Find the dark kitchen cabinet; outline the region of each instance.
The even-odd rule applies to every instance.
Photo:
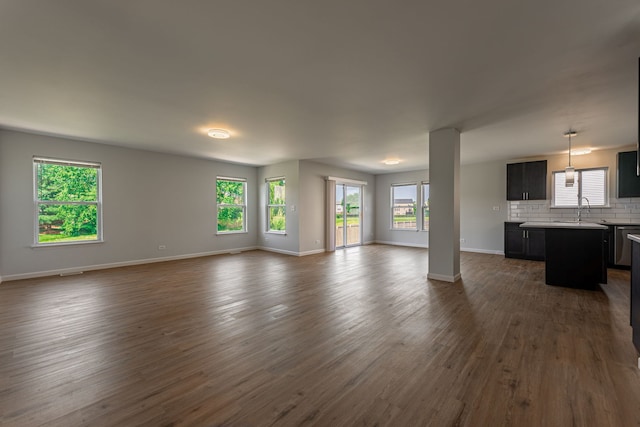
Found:
[[[507,164],[507,200],[545,200],[546,196],[547,160],[541,161],[527,162]]]
[[[521,223],[505,222],[504,237],[505,257],[510,258],[526,259],[531,260],[545,260],[545,229],[525,229],[520,227]]]
[[[637,151],[631,151],[627,152],[622,152],[618,153],[618,167],[617,171],[618,187],[618,198],[636,197],[640,197],[640,177],[637,176]]]
[[[640,354],[640,243],[633,241],[632,244],[631,254],[632,258],[631,267],[630,306],[630,318],[632,329],[632,340],[638,354]]]

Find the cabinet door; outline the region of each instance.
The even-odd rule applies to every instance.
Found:
[[[640,353],[640,243],[632,242],[632,261],[631,270],[630,303],[630,321],[632,328],[632,337],[633,343],[638,353]]]
[[[526,248],[526,255],[527,259],[536,260],[545,260],[545,229],[527,229]]]
[[[622,152],[618,153],[618,198],[635,197],[640,197],[640,177],[638,177],[636,173],[637,169],[637,151],[631,151],[629,152]]]
[[[505,255],[506,258],[525,258],[525,230],[520,228],[518,223],[505,223],[505,233],[504,237]]]
[[[543,161],[529,162],[525,163],[524,176],[524,190],[527,195],[527,200],[546,200],[546,191],[547,187],[546,183],[547,173],[547,160]]]
[[[512,164],[507,164],[507,200],[524,200],[523,194],[525,193],[524,186],[524,163],[514,163]]]

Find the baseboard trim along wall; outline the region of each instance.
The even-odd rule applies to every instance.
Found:
[[[453,276],[437,274],[433,273],[428,273],[427,275],[427,279],[430,280],[446,281],[447,282],[453,283],[461,279],[461,274],[459,273]]]
[[[479,253],[496,255],[500,255],[504,256],[504,252],[503,251],[493,250],[489,250],[473,248],[460,248],[461,253],[462,252],[468,252]]]
[[[5,276],[2,280],[6,281],[26,279],[59,275],[66,275],[83,272],[128,266],[148,264],[154,263],[209,256],[241,252],[259,249],[258,247],[247,247],[240,248],[189,254],[156,258],[144,259],[86,266],[26,273]]]
[[[269,252],[277,253],[286,255],[297,256],[299,257],[304,256],[316,254],[325,252],[324,248],[309,251],[299,252],[284,250],[274,248],[266,247],[260,246],[262,247],[257,247],[257,249]]]
[[[375,241],[376,244],[380,244],[396,246],[412,247],[423,248],[428,248],[428,244],[408,243],[399,242],[387,241]]]

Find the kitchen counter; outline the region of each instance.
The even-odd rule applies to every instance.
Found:
[[[529,221],[531,222],[526,222],[520,225],[520,227],[525,228],[564,229],[589,229],[606,230],[607,226],[596,223],[586,222],[563,222],[559,221],[545,222]]]
[[[608,230],[607,226],[589,222],[540,222],[530,221],[520,225],[522,229],[532,228],[541,228],[545,230],[545,283],[549,285],[588,289],[595,288],[601,283],[607,283],[606,257],[607,249],[606,243]]]

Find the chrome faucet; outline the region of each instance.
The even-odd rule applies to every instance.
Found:
[[[578,201],[580,202],[577,211],[577,221],[580,222],[581,222],[581,214],[582,210],[584,207],[582,203],[583,198],[587,203],[587,212],[590,213],[590,203],[588,198],[587,197],[583,197]]]

